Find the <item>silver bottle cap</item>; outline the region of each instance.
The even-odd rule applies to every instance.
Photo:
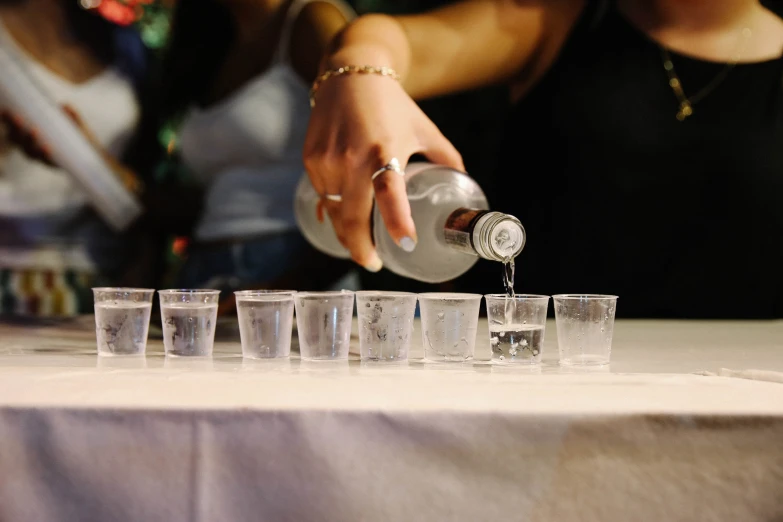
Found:
[[[526,239],[525,231],[519,220],[513,216],[497,212],[488,212],[478,220],[473,231],[473,243],[478,255],[483,258],[495,261],[502,261],[516,257],[524,247]]]

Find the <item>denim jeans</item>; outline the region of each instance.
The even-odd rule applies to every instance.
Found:
[[[180,286],[184,288],[212,288],[226,291],[230,291],[255,285],[258,286],[270,283],[281,277],[300,257],[308,253],[308,245],[300,233],[292,232],[251,240],[214,245],[195,245],[190,251],[179,277]]]

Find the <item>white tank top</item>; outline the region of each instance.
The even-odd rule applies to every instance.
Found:
[[[207,188],[205,207],[195,233],[196,239],[203,241],[225,240],[296,230],[293,209],[293,198],[296,185],[303,171],[302,150],[310,111],[308,94],[309,88],[290,65],[288,55],[292,26],[304,6],[314,0],[295,0],[290,7],[272,65],[265,72],[254,78],[226,99],[206,109],[192,108],[183,122],[180,137],[180,150],[184,163]],[[327,0],[343,11],[347,19],[353,18],[354,12],[339,0]]]
[[[87,205],[87,196],[67,172],[31,159],[18,149],[12,148],[0,153],[0,229],[0,268],[32,268],[56,270],[70,268],[85,270],[92,268],[92,264],[85,252],[83,241],[69,226],[70,222]],[[0,45],[10,49],[25,65],[34,80],[48,92],[57,103],[72,106],[106,149],[117,156],[121,155],[137,125],[139,108],[131,80],[114,67],[109,67],[100,74],[82,84],[74,84],[53,73],[19,47],[0,21]]]

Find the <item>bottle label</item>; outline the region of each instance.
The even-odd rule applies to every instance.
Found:
[[[452,213],[448,218],[444,228],[444,238],[446,243],[453,249],[469,254],[476,255],[476,251],[473,242],[473,231],[478,220],[489,211],[483,210],[460,208]]]

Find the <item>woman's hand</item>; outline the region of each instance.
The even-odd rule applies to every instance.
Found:
[[[463,0],[427,13],[397,18],[380,15],[363,16],[348,26],[335,41],[323,67],[333,69],[348,65],[359,66],[391,67],[401,76],[401,85],[391,78],[369,74],[349,74],[327,78],[317,91],[304,151],[305,164],[315,189],[322,195],[342,195],[341,202],[323,199],[340,241],[350,250],[354,260],[369,270],[378,271],[382,264],[373,247],[370,228],[373,194],[392,238],[407,251],[415,246],[416,234],[402,177],[389,170],[371,180],[374,173],[396,158],[404,169],[411,155],[421,152],[433,162],[464,171],[460,155],[412,100],[441,95],[511,80],[542,47],[545,24],[565,20],[561,12],[578,13],[583,0],[533,0],[529,2]]]
[[[20,148],[27,156],[53,167],[59,167],[52,157],[49,146],[41,140],[36,130],[28,125],[21,117],[8,110],[0,110],[0,121],[6,128],[6,140]],[[141,183],[133,172],[123,165],[111,154],[106,150],[84,122],[76,110],[68,105],[63,105],[62,109],[88,141],[99,153],[112,170],[116,173],[122,182],[131,192],[138,193],[141,189]]]
[[[38,160],[51,166],[54,166],[48,147],[40,140],[35,129],[27,125],[23,119],[14,113],[4,109],[0,109],[0,124],[5,127],[5,140],[9,143],[16,146],[32,159]]]
[[[49,146],[41,140],[37,131],[18,115],[9,110],[1,109],[0,114],[0,122],[7,127],[7,140],[18,147],[29,157],[52,166],[56,166],[51,154]],[[99,150],[103,149],[96,137],[86,125],[77,111],[68,105],[63,105],[62,110],[73,122],[90,143]]]
[[[373,174],[396,158],[404,170],[411,155],[422,153],[432,162],[464,170],[461,156],[395,80],[378,75],[351,74],[332,78],[323,83],[316,94],[316,104],[312,113],[304,149],[305,164],[315,189],[322,195],[342,195],[342,201],[323,200],[338,237],[357,263],[371,271],[380,271],[382,264],[374,248],[370,229],[373,195],[391,236],[400,247],[410,251],[415,247],[416,235],[403,177],[392,171],[384,172],[372,180]]]

